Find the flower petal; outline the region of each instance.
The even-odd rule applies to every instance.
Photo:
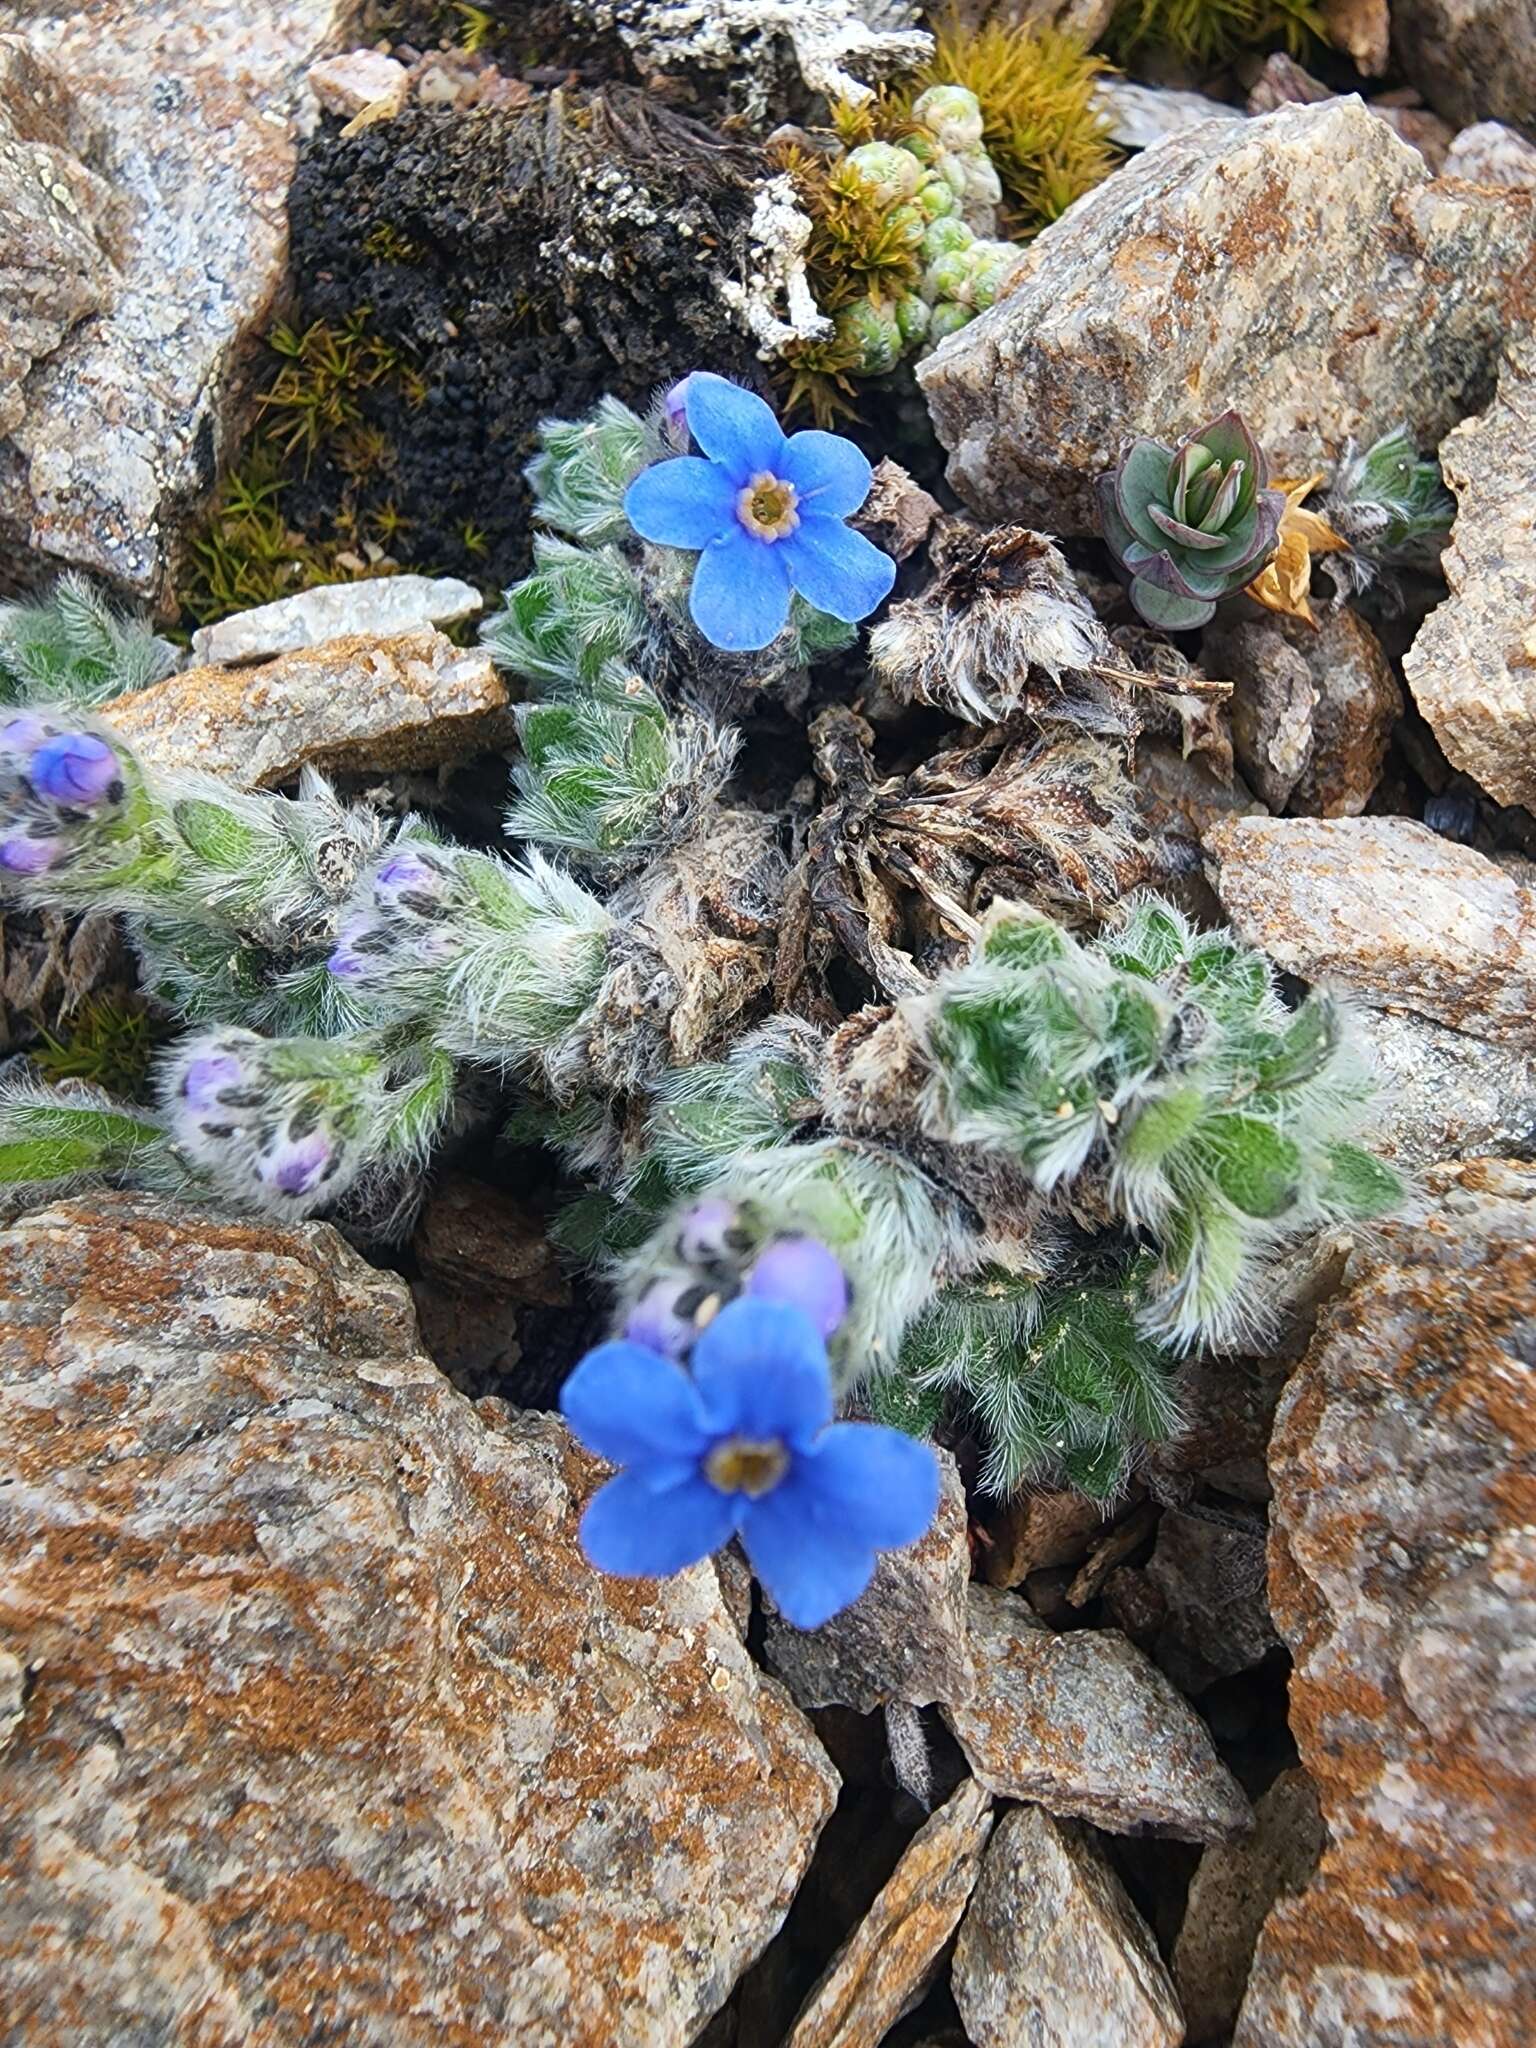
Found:
[[[889,594],[897,573],[894,561],[868,539],[829,515],[813,512],[803,516],[798,530],[776,545],[785,556],[790,581],[801,596],[818,609],[851,624],[869,615]]]
[[[759,397],[715,373],[696,371],[688,379],[685,408],[690,433],[706,455],[721,465],[738,490],[760,471],[767,470],[778,475],[786,438],[771,408]]]
[[[818,430],[805,430],[788,437],[777,474],[794,485],[803,508],[808,504],[817,512],[842,519],[861,507],[872,485],[872,465],[854,443],[841,436]]]
[[[797,1495],[809,1508],[811,1519],[822,1529],[836,1528],[849,1538],[882,1549],[899,1548],[918,1540],[932,1524],[939,1502],[940,1478],[937,1460],[930,1445],[895,1429],[860,1421],[831,1425],[796,1464],[794,1476]]]
[[[738,1498],[723,1493],[698,1474],[663,1492],[653,1490],[638,1473],[624,1472],[601,1487],[590,1502],[580,1524],[581,1546],[593,1566],[617,1576],[667,1576],[701,1560],[727,1541],[735,1531]]]
[[[703,549],[712,538],[734,526],[736,489],[721,467],[695,456],[681,456],[657,463],[642,471],[628,487],[624,501],[625,515],[640,537],[660,544],[689,549]]]
[[[698,1394],[688,1375],[676,1364],[644,1346],[617,1339],[595,1348],[579,1361],[560,1391],[560,1411],[582,1443],[597,1455],[621,1465],[701,1455],[709,1439]]]
[[[784,544],[759,540],[734,523],[731,531],[710,542],[700,556],[690,592],[690,613],[697,628],[714,646],[729,651],[752,651],[768,646],[783,629],[788,617],[790,597],[789,572],[781,557]]]
[[[828,1360],[822,1337],[802,1310],[781,1302],[739,1297],[722,1309],[697,1340],[690,1363],[710,1428],[719,1435],[736,1434],[759,1440],[783,1438],[795,1444],[809,1441],[830,1422],[833,1407]]]
[[[742,1542],[755,1573],[790,1625],[805,1630],[815,1629],[860,1597],[872,1578],[877,1558],[874,1549],[833,1529],[822,1528],[804,1514],[798,1489],[788,1483],[749,1505],[742,1518]]]

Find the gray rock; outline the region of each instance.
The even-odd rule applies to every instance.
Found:
[[[1237,404],[1281,474],[1307,475],[1351,436],[1367,443],[1402,419],[1431,447],[1488,394],[1503,337],[1528,303],[1536,268],[1532,196],[1432,182],[1423,162],[1353,97],[1204,125],[1172,138],[1113,174],[1034,241],[1000,302],[929,355],[918,371],[957,491],[979,514],[1072,534],[1096,531],[1092,483],[1136,433],[1171,441]]]
[[[1375,1229],[1350,1258],[1344,1294],[1330,1307],[1281,1404],[1270,1454],[1274,1493],[1269,1593],[1276,1621],[1292,1649],[1291,1722],[1331,1839],[1309,1888],[1277,1904],[1264,1925],[1233,2048],[1316,2048],[1323,2042],[1438,2048],[1450,2042],[1513,2048],[1532,2039],[1531,1914],[1536,1887],[1536,1700],[1530,1672],[1536,1601],[1536,1168],[1481,1161],[1430,1170],[1421,1201]]]
[[[1510,346],[1494,401],[1484,415],[1459,427],[1441,446],[1441,466],[1459,504],[1450,544],[1441,558],[1452,594],[1429,615],[1404,660],[1404,671],[1417,704],[1452,763],[1475,777],[1500,804],[1536,806],[1536,534],[1529,509],[1536,482],[1536,340]]]
[[[1480,1156],[1524,1156],[1536,1151],[1536,1054],[1474,1037],[1406,1012],[1360,1011],[1355,1027],[1380,1076],[1371,1146],[1407,1169],[1456,1158]]]
[[[1391,0],[1393,47],[1401,71],[1440,114],[1459,124],[1493,118],[1521,127],[1536,127],[1536,0]]]
[[[197,667],[102,706],[102,715],[122,733],[146,762],[163,771],[199,768],[249,787],[275,786],[293,779],[306,764],[337,772],[380,772],[437,766],[510,741],[514,733],[504,685],[486,649],[461,649],[432,628],[382,639],[367,634],[338,638],[246,668]]]
[[[1536,191],[1536,145],[1499,121],[1482,121],[1461,130],[1452,140],[1444,165],[1444,174],[1477,183]]]
[[[457,578],[404,574],[332,585],[322,585],[228,617],[193,633],[192,650],[198,663],[227,666],[304,649],[338,637],[364,635],[380,638],[472,617],[484,607],[480,592]]]
[[[1230,818],[1209,825],[1203,839],[1211,881],[1238,936],[1306,980],[1324,982],[1374,1007],[1403,1008],[1476,1036],[1525,1050],[1536,1050],[1536,887],[1521,874],[1398,816],[1342,819]]]
[[[1248,1827],[1252,1813],[1240,1787],[1216,1755],[1204,1724],[1152,1663],[1116,1632],[1083,1630],[1057,1635],[1033,1622],[1023,1600],[1008,1591],[972,1585],[970,1631],[977,1678],[975,1697],[966,1705],[944,1705],[943,1712],[979,1780],[999,1796],[1037,1802],[1053,1814],[1085,1818],[1113,1833],[1146,1832],[1205,1842],[1230,1838]]]
[[[1212,118],[1229,119],[1242,110],[1197,92],[1145,85],[1119,76],[1104,79],[1095,89],[1094,104],[1107,120],[1110,139],[1125,148],[1141,151]]]
[[[998,1824],[956,1944],[951,1985],[969,2038],[977,2048],[1175,2048],[1184,2037],[1178,2002],[1152,1936],[1089,1830],[1032,1806],[1010,1811]]]
[[[782,2048],[879,2048],[893,2026],[919,2003],[940,1970],[944,1950],[973,1891],[992,1824],[991,1797],[974,1779],[966,1779],[937,1812],[920,1828],[870,1908],[809,1995]]]
[[[1279,1896],[1300,1892],[1315,1870],[1326,1839],[1314,1787],[1305,1770],[1287,1770],[1255,1803],[1255,1830],[1239,1843],[1213,1845],[1205,1850],[1190,1887],[1184,1915],[1172,1956],[1172,1976],[1184,2014],[1189,2048],[1228,2038],[1238,2015],[1261,1926]]]
[[[965,1494],[953,1456],[941,1450],[942,1491],[936,1521],[921,1541],[907,1549],[882,1554],[870,1587],[856,1603],[813,1632],[803,1632],[784,1621],[765,1594],[768,1616],[764,1649],[769,1668],[785,1681],[794,1700],[805,1709],[844,1705],[864,1714],[892,1700],[915,1706],[969,1698],[975,1686],[967,1640],[967,1593],[970,1565]]]
[[[0,28],[20,28],[35,55],[62,75],[86,119],[105,133],[100,161],[122,203],[122,231],[112,238],[112,298],[33,366],[22,388],[22,411],[0,439],[0,551],[30,547],[58,560],[95,570],[146,599],[168,600],[175,543],[191,507],[209,487],[232,439],[245,350],[270,323],[286,278],[288,190],[296,157],[292,118],[308,64],[344,37],[360,11],[359,0],[262,0],[101,0],[87,9],[0,0]],[[85,262],[88,243],[76,228],[67,246]],[[69,187],[83,219],[90,215],[83,187]]]
[[[325,58],[310,66],[305,77],[323,110],[347,120],[369,109],[398,111],[405,102],[411,75],[402,63],[377,50],[364,48]]]
[[[520,2048],[671,2048],[695,2034],[779,1925],[835,1796],[836,1778],[804,1719],[746,1655],[707,1562],[666,1582],[637,1584],[599,1576],[578,1549],[576,1517],[602,1473],[554,1418],[466,1402],[420,1352],[403,1282],[369,1267],[324,1224],[285,1229],[215,1218],[147,1197],[101,1194],[31,1213],[0,1234],[0,1574],[6,1586],[3,1647],[31,1673],[22,1723],[0,1764],[0,1960],[9,2029],[34,2048],[197,2041],[255,2048],[330,2036],[395,2048],[516,2041]]]
[[[1266,1604],[1265,1523],[1262,1515],[1168,1510],[1162,1517],[1146,1573],[1164,1601],[1164,1619],[1153,1652],[1157,1664],[1186,1696],[1196,1696],[1216,1680],[1255,1667],[1278,1641]]]

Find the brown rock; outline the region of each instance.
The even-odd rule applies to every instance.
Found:
[[[1441,114],[1460,125],[1491,117],[1524,127],[1536,126],[1536,0],[1391,0],[1393,45],[1399,68]]]
[[[411,1245],[425,1273],[454,1289],[490,1293],[503,1298],[548,1306],[564,1306],[572,1300],[569,1282],[547,1234],[543,1216],[499,1190],[462,1173],[451,1172],[438,1179],[423,1208]]]
[[[21,1724],[0,1764],[0,1965],[9,2028],[32,2048],[135,2041],[277,2048],[330,2036],[400,2048],[624,2048],[689,2040],[779,1924],[834,1797],[835,1776],[802,1718],[745,1655],[708,1563],[659,1585],[612,1581],[590,1570],[576,1545],[576,1514],[601,1473],[551,1416],[510,1414],[494,1429],[421,1356],[401,1281],[371,1269],[327,1227],[229,1223],[148,1197],[101,1194],[29,1214],[0,1235],[0,1637],[30,1677]]]
[[[1322,14],[1328,41],[1336,48],[1346,51],[1354,61],[1357,71],[1370,76],[1378,76],[1386,70],[1390,54],[1390,23],[1388,0],[1323,0]]]
[[[364,636],[340,637],[251,668],[192,668],[102,707],[102,715],[124,735],[147,764],[163,772],[195,768],[249,787],[270,787],[292,780],[306,764],[334,772],[376,772],[433,767],[509,741],[512,731],[506,689],[485,649],[459,649],[442,633],[426,629],[382,640]]]
[[[1327,1314],[1282,1403],[1270,1456],[1275,1491],[1269,1597],[1292,1653],[1291,1718],[1301,1757],[1316,1783],[1331,1842],[1309,1888],[1269,1914],[1234,2040],[1236,2048],[1314,2048],[1319,2042],[1391,2042],[1394,2048],[1518,2048],[1536,2038],[1536,1989],[1530,1967],[1531,1900],[1536,1891],[1536,1711],[1530,1681],[1530,1646],[1536,1635],[1536,1169],[1483,1161],[1432,1170],[1420,1203],[1376,1229],[1349,1262],[1347,1291]]]
[[[1326,1839],[1314,1787],[1305,1770],[1285,1771],[1255,1803],[1255,1830],[1241,1842],[1207,1847],[1193,1879],[1172,1959],[1173,1980],[1184,2012],[1189,2048],[1229,2037],[1245,1991],[1259,1930],[1277,1898],[1300,1892],[1314,1873]]]
[[[1036,1801],[1052,1813],[1086,1818],[1113,1833],[1150,1832],[1198,1842],[1227,1839],[1248,1827],[1252,1815],[1241,1789],[1215,1753],[1204,1725],[1153,1664],[1114,1631],[1078,1631],[1058,1636],[1034,1623],[1017,1595],[988,1587],[972,1586],[970,1628],[977,1683],[972,1702],[942,1708],[978,1779],[1001,1797]]]
[[[1177,2048],[1184,2031],[1178,2003],[1150,1931],[1124,1891],[1090,1830],[1031,1806],[1009,1812],[998,1824],[957,1941],[952,1980],[956,2002],[974,2048]]]
[[[1157,1663],[1184,1695],[1194,1697],[1217,1680],[1257,1666],[1278,1641],[1265,1599],[1265,1524],[1262,1515],[1204,1508],[1187,1512],[1175,1509],[1165,1512],[1147,1569],[1148,1578],[1163,1596],[1164,1620],[1153,1654]]]
[[[918,369],[940,439],[951,452],[949,481],[976,513],[1067,534],[1097,531],[1092,485],[1136,433],[1173,441],[1237,402],[1279,474],[1304,475],[1352,436],[1366,445],[1404,416],[1421,444],[1435,446],[1490,390],[1503,337],[1527,311],[1536,280],[1533,198],[1432,182],[1424,163],[1353,97],[1227,122],[1212,121],[1158,145],[1110,176],[1034,241],[997,304],[933,352]]]
[[[988,1585],[1010,1589],[1023,1583],[1030,1573],[1045,1567],[1075,1565],[1082,1560],[1094,1535],[1101,1529],[1106,1519],[1103,1507],[1072,1491],[1019,1492],[1009,1499],[987,1529],[988,1544],[982,1555],[981,1576]]]
[[[1536,886],[1471,849],[1451,842],[1399,816],[1331,820],[1238,818],[1216,822],[1203,834],[1208,870],[1224,910],[1241,938],[1307,980],[1326,982],[1372,1006],[1404,1009],[1501,1044],[1536,1049]]]
[[[974,1779],[966,1779],[937,1812],[920,1828],[868,1912],[814,1988],[784,2042],[784,2048],[879,2048],[891,2028],[918,2004],[940,1969],[943,1950],[970,1898],[992,1826],[991,1798]]]
[[[1110,1574],[1103,1588],[1104,1611],[1110,1625],[1119,1630],[1139,1649],[1150,1652],[1163,1625],[1166,1610],[1163,1598],[1144,1570],[1136,1567],[1120,1566]]]
[[[1529,507],[1536,484],[1536,340],[1510,347],[1493,404],[1481,418],[1464,423],[1443,444],[1439,459],[1459,505],[1449,546],[1441,556],[1451,595],[1429,615],[1404,660],[1404,672],[1419,707],[1452,764],[1472,775],[1502,804],[1536,807],[1536,532]]]

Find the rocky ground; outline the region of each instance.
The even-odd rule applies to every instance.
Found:
[[[631,937],[580,1053],[609,1089],[601,1127],[555,1128],[581,1097],[553,1057],[462,1074],[431,1169],[410,1190],[284,1222],[132,1168],[21,1174],[12,1125],[0,1131],[0,2039],[27,2048],[463,2043],[465,2048],[1524,2048],[1536,2031],[1536,547],[1536,14],[1527,0],[1328,0],[1315,7],[966,0],[945,35],[1024,26],[1108,50],[1123,69],[1089,82],[1094,171],[1036,216],[1004,176],[1007,281],[926,352],[828,355],[795,202],[834,159],[827,116],[922,73],[938,13],[892,0],[482,0],[0,2],[0,599],[31,600],[74,571],[165,636],[137,671],[109,649],[87,706],[153,776],[216,775],[240,819],[327,776],[384,831],[412,812],[463,846],[495,849],[538,688],[486,621],[533,560],[538,426],[711,369],[830,420],[883,466],[857,524],[901,564],[873,633],[689,687],[687,647],[666,628],[648,642],[671,714],[729,716],[745,737],[697,803],[720,836],[663,840],[664,886],[572,857]],[[613,1199],[644,1224],[648,1077],[612,1080],[634,1032],[685,1076],[774,1013],[835,1048],[786,1116],[811,1141],[894,1146],[863,1049],[961,966],[994,901],[1025,901],[1089,942],[1147,887],[1272,961],[1285,1000],[1331,991],[1380,1083],[1369,1139],[1404,1180],[1389,1213],[1274,1237],[1254,1313],[1173,1361],[1178,1415],[1097,1499],[1052,1468],[997,1488],[979,1399],[895,1417],[938,1443],[938,1516],[824,1627],[793,1628],[735,1545],[665,1580],[604,1577],[583,1556],[576,1524],[606,1472],[553,1412],[568,1370],[612,1325],[611,1272],[577,1225]],[[1174,443],[1231,407],[1318,518],[1278,607],[1237,586],[1205,625],[1155,632],[1129,609],[1094,490],[1136,434]],[[100,1085],[124,1116],[151,1114],[150,1060],[187,1023],[267,1020],[164,998],[133,907],[16,892],[0,928],[5,1087]],[[1351,521],[1350,462],[1400,425],[1452,494],[1436,545],[1387,561]],[[973,1236],[1025,1197],[908,1123],[898,1143],[956,1188]],[[1055,1214],[1049,1250],[1133,1245],[1097,1188]],[[360,858],[340,822],[305,858],[340,860],[326,945]],[[22,661],[0,605],[0,705],[27,706]],[[1038,636],[1055,603],[1079,636],[1058,661]],[[1229,25],[1174,46],[1176,15]]]

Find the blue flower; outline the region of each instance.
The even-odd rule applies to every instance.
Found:
[[[835,1421],[825,1345],[804,1311],[780,1301],[740,1297],[722,1309],[693,1345],[690,1372],[640,1344],[622,1338],[596,1348],[579,1363],[561,1391],[561,1411],[586,1447],[624,1469],[596,1492],[583,1517],[580,1536],[589,1561],[619,1576],[666,1576],[688,1567],[740,1534],[755,1573],[789,1622],[813,1629],[859,1597],[872,1577],[878,1551],[910,1545],[927,1530],[937,1509],[940,1476],[932,1449],[899,1431],[867,1423]]]
[[[822,431],[803,431],[787,437],[763,400],[715,374],[700,371],[688,376],[683,402],[688,428],[703,454],[666,460],[643,470],[626,491],[625,512],[636,533],[655,543],[700,552],[690,593],[690,616],[711,644],[733,652],[765,648],[786,625],[792,590],[819,610],[851,624],[865,617],[888,596],[896,574],[894,561],[843,522],[863,504],[871,485],[871,465],[850,441]]]

